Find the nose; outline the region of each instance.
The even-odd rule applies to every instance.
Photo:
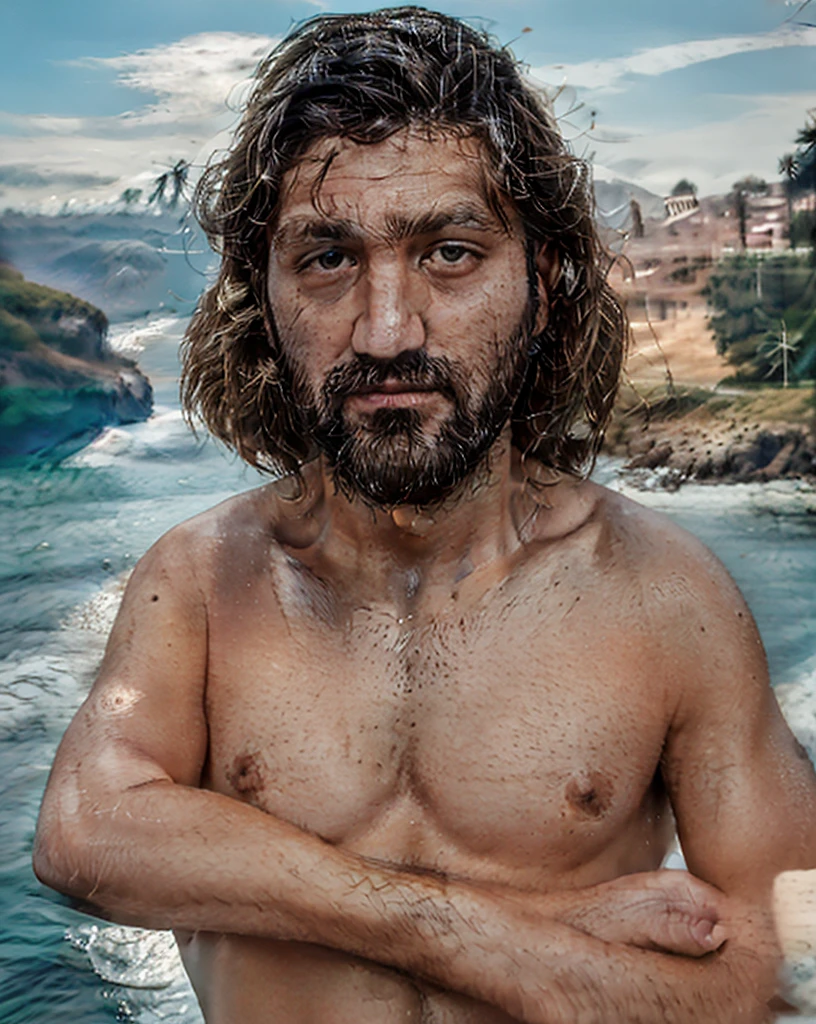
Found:
[[[422,348],[425,343],[425,325],[422,313],[423,282],[414,280],[410,270],[397,255],[378,261],[372,261],[362,281],[363,307],[353,326],[351,344],[355,352],[382,359],[392,358],[403,351]]]

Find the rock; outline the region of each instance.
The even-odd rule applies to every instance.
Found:
[[[788,467],[792,456],[797,448],[797,439],[793,439],[786,442],[766,466],[757,470],[755,474],[755,478],[765,481],[777,479],[784,474]]]
[[[637,404],[622,409],[613,420],[606,448],[607,453],[626,459],[625,470],[662,470],[658,481],[661,487],[673,489],[690,480],[718,482],[760,482],[785,478],[816,477],[816,437],[806,426],[808,416],[803,412],[801,425],[773,424],[750,428],[734,419],[718,418],[715,403],[724,400],[717,396],[706,409],[706,403],[691,406],[684,412],[682,400],[655,402],[644,408]]]
[[[663,442],[640,454],[631,459],[626,468],[629,469],[655,469],[663,466],[667,464],[673,452],[673,448],[671,442]]]

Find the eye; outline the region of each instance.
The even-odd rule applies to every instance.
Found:
[[[481,253],[475,250],[470,246],[457,242],[449,241],[440,243],[430,250],[425,258],[426,264],[434,271],[447,275],[454,274],[458,275],[466,273],[475,268],[482,258]]]
[[[345,260],[349,260],[352,266],[355,261],[348,254],[337,248],[331,248],[321,253],[310,262],[310,265],[315,265],[323,270],[330,271],[340,269],[343,265]]]
[[[459,262],[469,254],[469,250],[460,244],[452,243],[446,243],[438,247],[436,251],[439,257],[444,263],[453,264]]]
[[[298,259],[296,266],[297,272],[301,274],[332,275],[357,265],[357,259],[351,254],[341,248],[332,246],[319,251],[305,254]]]

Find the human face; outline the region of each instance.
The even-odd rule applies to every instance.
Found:
[[[523,233],[514,210],[504,210],[506,224],[487,201],[485,159],[478,141],[441,134],[433,139],[406,131],[377,144],[363,145],[340,139],[321,140],[284,178],[279,216],[271,229],[268,293],[282,351],[297,397],[314,426],[314,434],[344,492],[380,506],[425,505],[442,500],[480,465],[506,424],[526,366],[527,341],[546,323],[546,297],[537,274],[532,284]]]

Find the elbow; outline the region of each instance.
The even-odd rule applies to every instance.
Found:
[[[44,811],[39,822],[32,852],[32,865],[35,876],[43,884],[65,895],[79,899],[87,899],[94,886],[89,881],[91,870],[89,855],[90,844],[82,838],[80,829],[75,822],[68,828],[64,822],[57,820],[46,820]]]
[[[32,853],[32,867],[37,878],[45,885],[69,897],[84,901],[95,902],[93,898],[104,876],[103,864],[99,863],[105,847],[96,840],[94,816],[85,811],[76,782],[71,775],[53,778],[46,791],[41,808]]]

